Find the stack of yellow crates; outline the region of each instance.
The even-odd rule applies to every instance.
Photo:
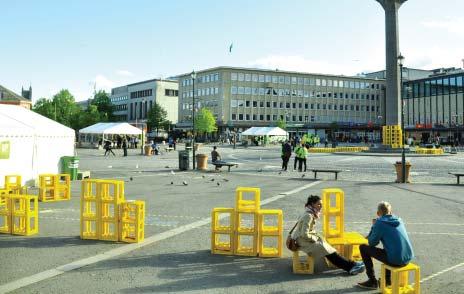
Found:
[[[124,190],[124,182],[120,180],[110,180],[86,179],[82,181],[81,202],[81,217],[80,234],[82,239],[90,239],[111,241],[136,242],[141,242],[144,238],[144,229],[145,205],[144,201],[125,201]]]
[[[323,222],[323,235],[327,242],[333,246],[340,254],[349,259],[360,260],[362,259],[359,251],[359,245],[368,243],[366,238],[365,238],[360,234],[356,232],[344,232],[344,193],[341,189],[335,188],[330,188],[328,189],[323,189],[322,193],[323,213],[324,217]]]
[[[260,189],[252,187],[237,187],[236,194],[235,208],[214,208],[212,212],[211,243],[211,252],[214,254],[221,254],[251,256],[270,257],[280,257],[282,253],[283,217],[282,210],[266,210],[260,209]],[[276,241],[276,246],[268,246],[266,241]],[[252,199],[243,197],[247,194],[252,194]],[[226,224],[220,221],[226,218],[229,220]]]
[[[402,148],[403,144],[402,135],[402,130],[400,125],[387,125],[382,127],[383,143],[383,145],[389,145],[393,148]]]
[[[0,194],[0,202],[5,203],[0,206],[0,233],[29,236],[38,233],[38,200],[37,196],[27,195],[5,194]]]
[[[39,200],[43,202],[47,202],[67,200],[71,200],[71,189],[70,174],[40,174],[39,177]]]

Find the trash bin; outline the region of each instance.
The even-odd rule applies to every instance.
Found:
[[[61,173],[68,174],[70,175],[70,180],[77,180],[78,168],[79,162],[79,158],[75,156],[64,156],[62,157],[61,158]]]
[[[183,151],[178,151],[179,155],[179,170],[188,170],[189,168],[189,151],[187,150],[181,150]]]
[[[144,152],[145,156],[151,156],[151,153],[152,149],[151,145],[147,144],[144,146]]]
[[[197,165],[197,169],[200,170],[207,170],[207,164],[208,156],[205,154],[197,154],[196,157]]]
[[[397,161],[394,165],[396,169],[397,178],[396,181],[397,183],[401,183],[402,181],[402,163],[401,161]],[[410,183],[411,182],[409,176],[410,175],[411,163],[408,161],[406,161],[406,175],[405,180],[406,178],[406,183]]]

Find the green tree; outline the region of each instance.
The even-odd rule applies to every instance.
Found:
[[[34,105],[32,110],[44,116],[54,120],[55,118],[55,109],[54,105],[52,101],[46,98],[39,98]]]
[[[91,102],[91,105],[95,105],[97,108],[97,110],[100,114],[100,121],[110,121],[114,119],[114,106],[111,102],[110,98],[106,92],[102,90],[99,90],[99,91],[95,93],[93,98]]]
[[[96,105],[89,105],[87,109],[79,112],[74,115],[72,119],[71,123],[75,129],[76,130],[78,130],[97,123],[101,121],[101,114],[98,110]]]
[[[286,130],[286,127],[287,129],[286,123],[283,119],[279,119],[277,122],[277,127],[282,128],[280,129]]]
[[[82,110],[75,102],[73,95],[66,89],[62,89],[49,100],[44,98],[38,100],[33,108],[34,111],[58,122],[74,129],[77,129],[76,121],[78,121],[75,116],[78,116]]]
[[[195,130],[201,134],[209,134],[213,132],[217,131],[216,120],[214,116],[210,110],[206,108],[202,108],[196,115],[195,120]]]
[[[171,122],[167,120],[167,114],[166,110],[162,108],[159,104],[155,102],[153,106],[149,111],[147,115],[147,125],[150,130],[155,129],[157,134],[160,128],[161,129],[167,130],[169,127],[170,123]]]

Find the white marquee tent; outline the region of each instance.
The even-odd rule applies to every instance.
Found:
[[[21,175],[23,184],[30,184],[35,183],[39,174],[48,173],[59,173],[60,169],[60,158],[63,156],[75,156],[74,152],[75,134],[74,130],[27,109],[17,106],[0,104],[0,186],[4,186],[4,176],[16,174]]]
[[[241,133],[244,136],[287,136],[287,132],[284,130],[278,127],[252,127]]]
[[[112,122],[110,123],[98,123],[79,130],[79,142],[80,146],[84,146],[87,144],[94,145],[101,139],[112,139],[113,135],[142,135],[142,130],[127,123],[120,123]]]

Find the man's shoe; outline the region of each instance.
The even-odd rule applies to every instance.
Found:
[[[369,279],[368,281],[356,284],[360,287],[366,289],[374,290],[378,288],[378,283],[376,279]]]
[[[364,272],[365,268],[365,266],[363,262],[355,262],[354,266],[350,269],[349,274],[352,275],[356,275],[360,273]]]

